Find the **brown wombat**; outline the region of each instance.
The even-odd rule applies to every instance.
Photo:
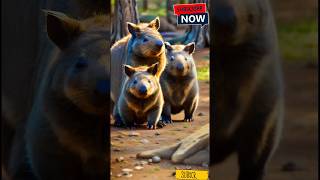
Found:
[[[125,74],[129,77],[124,83],[118,102],[115,107],[114,116],[116,120],[115,123],[116,126],[123,126],[132,127],[136,124],[142,124],[146,122],[149,129],[155,129],[158,124],[163,106],[163,97],[161,87],[158,79],[156,76],[158,69],[158,63],[150,66],[141,66],[133,67],[129,65],[125,65],[124,68]]]
[[[231,153],[237,152],[240,170],[238,180],[262,180],[266,165],[278,145],[282,125],[283,113],[283,86],[277,40],[276,31],[272,13],[268,0],[259,0],[255,1],[247,0],[234,1],[228,0],[224,1],[214,1],[212,5],[214,8],[212,21],[211,23],[214,27],[211,39],[214,51],[212,64],[213,68],[214,95],[216,104],[213,105],[215,117],[215,121],[212,126],[212,136],[210,144],[213,154],[210,155],[210,167],[213,172],[213,165],[227,159]]]
[[[171,114],[176,114],[184,110],[185,115],[184,120],[187,121],[193,121],[193,114],[196,109],[198,104],[199,94],[199,87],[197,79],[197,74],[196,69],[192,55],[195,49],[195,43],[190,43],[186,45],[171,45],[167,42],[165,42],[166,51],[167,59],[167,64],[165,69],[161,76],[160,81],[165,101],[161,118],[163,122],[167,123],[171,123]]]
[[[149,23],[142,23],[138,24],[128,23],[128,29],[130,34],[113,44],[111,48],[111,85],[112,83],[111,92],[111,98],[115,103],[120,95],[122,83],[124,81],[125,75],[121,69],[122,64],[127,64],[133,66],[145,65],[149,66],[155,63],[159,63],[159,69],[156,75],[158,79],[164,69],[166,63],[165,48],[163,44],[163,39],[158,30],[160,26],[160,21],[158,17]]]
[[[44,74],[35,102],[25,128],[25,144],[27,161],[37,179],[53,180],[62,179],[103,179],[105,175],[106,153],[106,145],[104,140],[106,132],[105,123],[106,113],[109,107],[108,95],[109,89],[108,77],[109,77],[107,58],[108,46],[106,38],[110,33],[107,28],[107,17],[102,15],[97,15],[91,18],[81,21],[71,18],[59,12],[51,11],[47,11],[47,32],[49,37],[58,48],[49,65]]]

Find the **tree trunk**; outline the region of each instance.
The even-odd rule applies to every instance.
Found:
[[[178,3],[180,1],[174,0],[167,0],[167,21],[171,24],[176,24],[176,19],[177,19],[175,15],[174,14],[173,5]]]
[[[118,40],[125,36],[129,33],[127,27],[127,22],[138,23],[139,23],[138,13],[137,8],[136,0],[117,0],[116,3],[115,8],[116,8],[114,12],[115,12],[113,20],[112,32],[111,43],[112,44]]]
[[[145,12],[148,8],[148,0],[143,0],[143,9]]]

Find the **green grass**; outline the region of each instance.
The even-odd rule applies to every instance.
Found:
[[[197,72],[198,80],[202,80],[205,81],[209,80],[210,76],[209,74],[210,70],[209,71],[209,66],[205,66],[207,67],[199,67],[197,68]]]
[[[317,61],[318,55],[317,49],[318,45],[318,40],[317,42],[318,37],[317,33],[318,29],[316,20],[303,20],[305,21],[290,23],[278,23],[278,31],[279,45],[282,56],[283,59],[289,61]]]

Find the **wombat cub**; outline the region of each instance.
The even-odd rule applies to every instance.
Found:
[[[199,94],[199,87],[197,79],[197,74],[196,69],[192,55],[195,49],[195,43],[190,43],[186,45],[171,45],[167,42],[165,42],[166,51],[167,59],[167,64],[165,69],[161,77],[160,81],[164,97],[165,102],[163,108],[162,117],[162,121],[166,123],[171,123],[171,114],[176,114],[184,110],[185,115],[184,120],[187,121],[193,121],[193,114],[196,109],[198,104]]]
[[[125,73],[128,77],[123,86],[118,102],[115,107],[114,116],[116,119],[115,126],[127,126],[131,127],[137,124],[142,124],[146,122],[149,129],[155,129],[158,124],[163,106],[163,97],[161,87],[159,81],[156,76],[158,69],[158,64],[154,64],[151,66],[143,66],[133,67],[129,65],[124,65],[124,69]]]
[[[111,86],[111,97],[114,103],[116,103],[119,97],[121,90],[122,84],[125,78],[125,75],[122,70],[121,66],[125,64],[133,66],[138,66],[145,65],[149,66],[155,63],[159,63],[157,72],[156,77],[159,78],[165,67],[166,62],[165,49],[163,40],[161,35],[158,31],[160,26],[160,22],[159,18],[155,18],[155,19],[148,23],[142,23],[138,24],[128,23],[128,31],[131,33],[113,44],[111,48]]]

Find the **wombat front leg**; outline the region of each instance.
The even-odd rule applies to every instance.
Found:
[[[163,108],[157,108],[152,110],[148,113],[147,118],[147,127],[150,129],[156,129],[156,127],[159,121],[161,115],[162,109]]]
[[[124,127],[126,126],[122,120],[117,106],[115,104],[113,111],[113,117],[115,121],[114,124],[115,127]]]
[[[184,109],[185,117],[184,116],[184,121],[190,122],[194,120],[193,118],[193,114],[198,104],[198,97],[196,97],[190,102],[186,102]]]
[[[170,123],[172,123],[171,114],[171,105],[169,103],[165,103],[163,107],[163,110],[161,116],[161,121],[167,124]]]
[[[282,110],[275,105],[274,111],[265,114],[261,118],[261,114],[257,114],[250,118],[254,118],[249,122],[257,122],[250,125],[252,126],[250,127],[247,126],[241,136],[239,141],[237,150],[240,169],[239,176],[238,180],[262,180],[265,172],[265,167],[272,154],[277,146],[279,140],[282,117],[278,113]],[[279,112],[274,112],[278,110]]]

